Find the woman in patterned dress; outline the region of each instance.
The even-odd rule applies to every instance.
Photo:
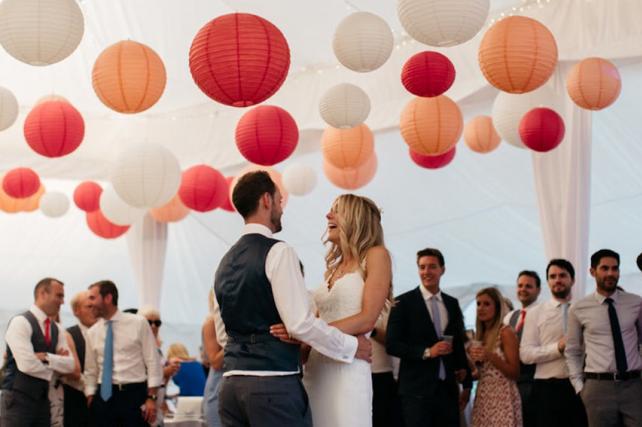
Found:
[[[477,302],[476,341],[482,345],[472,345],[469,349],[471,359],[476,363],[479,373],[479,379],[473,409],[473,427],[522,427],[521,401],[516,382],[519,375],[519,347],[517,337],[511,328],[502,325],[502,320],[507,312],[507,308],[501,293],[495,288],[486,288],[479,291],[476,297]]]

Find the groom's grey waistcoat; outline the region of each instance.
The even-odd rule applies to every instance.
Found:
[[[283,343],[269,334],[269,326],[282,322],[275,304],[271,285],[265,273],[265,265],[268,252],[279,241],[259,234],[246,234],[226,253],[218,267],[215,277],[215,292],[228,338],[224,354],[224,371],[238,370],[251,371],[284,371],[293,372],[299,370],[299,346]]]

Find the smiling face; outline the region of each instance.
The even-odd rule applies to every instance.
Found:
[[[523,274],[518,277],[517,284],[517,297],[523,307],[527,307],[536,301],[538,297],[541,289],[537,287],[537,283],[534,277],[524,274]]]
[[[429,291],[434,294],[439,291],[440,279],[445,272],[445,266],[441,266],[437,257],[433,256],[422,256],[417,260],[419,277],[420,277],[422,285]]]
[[[330,210],[326,215],[327,223],[327,240],[337,245],[339,244],[340,240],[340,233],[339,229],[340,225],[340,215],[338,212],[337,205],[338,204],[334,203]]]
[[[273,233],[277,233],[281,231],[282,227],[281,218],[283,214],[282,201],[282,196],[280,192],[277,188],[273,196],[271,196],[272,204],[271,202],[270,218],[270,222]]]

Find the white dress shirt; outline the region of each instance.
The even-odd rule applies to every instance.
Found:
[[[608,372],[612,373],[617,371],[616,367],[614,346],[608,311],[608,305],[605,301],[606,297],[596,292],[573,304],[569,312],[568,336],[565,353],[571,381],[578,393],[583,387],[583,372],[603,373]],[[642,341],[642,298],[637,295],[617,290],[610,297],[614,302],[621,331],[629,371],[642,370],[642,363],[638,346]]]
[[[293,249],[284,242],[278,242],[272,246],[267,255],[265,267],[266,275],[271,284],[276,307],[280,317],[291,336],[309,345],[322,354],[332,359],[350,364],[355,356],[358,344],[356,337],[345,334],[338,329],[329,325],[314,315],[309,294],[306,288],[300,267],[298,257]],[[249,371],[236,370],[226,372],[223,376],[238,375],[265,376],[291,375],[299,372],[257,371]],[[270,229],[261,224],[251,223],[245,225],[242,234],[260,234],[272,239],[272,233]],[[219,325],[223,320],[216,321],[217,316],[220,320],[220,309],[215,298],[213,309],[219,343],[226,338],[218,331],[225,332]]]
[[[116,311],[112,318],[113,346],[113,361],[112,384],[121,384],[138,383],[146,381],[149,388],[161,386],[163,379],[160,358],[154,337],[147,320],[142,316]],[[95,395],[98,383],[102,380],[102,373],[106,328],[106,319],[100,319],[87,331],[85,369],[85,395]]]
[[[427,308],[434,323],[434,315],[432,311],[431,302],[431,298],[435,297],[437,301],[437,306],[439,309],[441,330],[438,338],[442,337],[444,331],[448,324],[449,319],[447,310],[443,301],[441,291],[439,291],[435,294],[433,294],[429,291],[421,284],[419,287],[425,302]]]
[[[517,309],[509,311],[504,317],[502,321],[503,325],[510,326],[510,320],[512,316],[515,312],[521,312],[522,310],[526,311],[526,314],[524,319],[524,323],[523,327],[525,327],[526,322],[529,317],[528,313],[534,308],[539,305],[536,301],[528,306],[520,309]],[[519,322],[519,317],[518,319],[518,324]]]
[[[73,355],[62,356],[57,354],[47,353],[48,364],[45,364],[35,356],[35,352],[31,340],[33,330],[28,320],[23,315],[19,315],[10,320],[5,337],[5,340],[12,353],[19,371],[23,373],[46,381],[50,381],[54,372],[65,374],[73,372],[75,367],[75,363]],[[44,336],[46,334],[44,323],[48,316],[39,308],[35,305],[32,305],[29,310],[36,318]],[[69,352],[69,348],[64,334],[65,330],[58,324],[56,324],[58,328],[58,338],[55,351],[64,350]]]
[[[534,379],[569,378],[568,370],[564,356],[558,351],[558,343],[564,335],[563,326],[563,303],[554,298],[529,310],[525,319],[520,346],[520,359],[525,364],[536,364]]]

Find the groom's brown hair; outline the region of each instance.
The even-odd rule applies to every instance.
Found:
[[[244,219],[255,212],[258,207],[259,200],[266,192],[273,196],[276,194],[276,186],[269,175],[266,171],[257,171],[247,173],[240,178],[234,188],[232,196],[232,201],[236,209]]]

